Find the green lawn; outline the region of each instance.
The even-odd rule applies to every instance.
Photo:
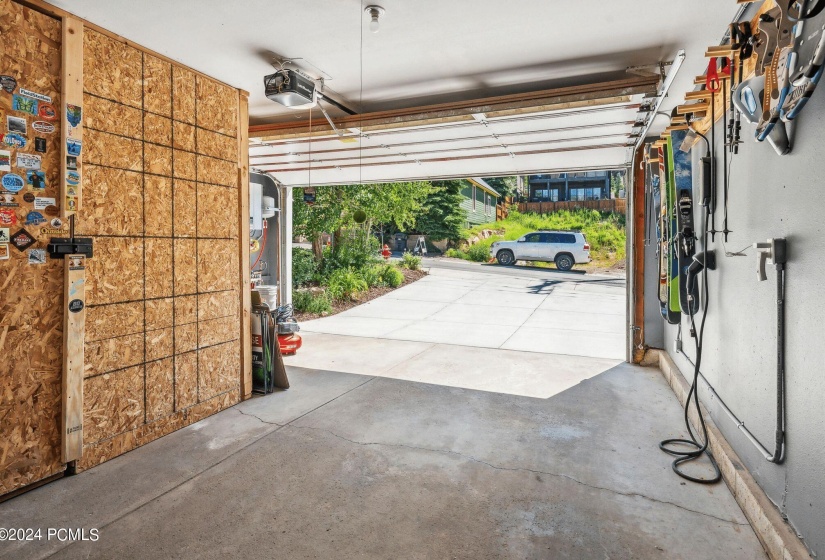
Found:
[[[464,250],[450,249],[446,256],[455,257],[478,262],[485,262],[489,260],[489,248],[493,242],[501,240],[515,240],[528,233],[542,229],[553,230],[575,230],[584,233],[591,247],[591,256],[594,262],[593,267],[611,267],[625,259],[626,241],[625,216],[621,214],[582,209],[573,211],[561,211],[549,214],[521,214],[512,210],[507,219],[477,226],[462,232],[463,239],[468,240],[484,229],[503,230],[504,234],[484,239]]]

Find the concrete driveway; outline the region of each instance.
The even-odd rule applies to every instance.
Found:
[[[586,276],[541,269],[490,266],[428,259],[429,276],[341,314],[302,323],[303,347],[296,356],[286,358],[287,365],[387,377],[467,388],[546,398],[619,364],[625,356],[625,282],[624,278]]]

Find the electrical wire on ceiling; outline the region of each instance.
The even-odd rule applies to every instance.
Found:
[[[363,167],[362,163],[363,141],[363,118],[362,116],[364,112],[363,107],[363,71],[364,49],[364,20],[363,16],[366,6],[363,1],[360,3],[359,16],[360,25],[359,28],[360,32],[359,41],[359,125],[358,129],[359,133],[359,150],[358,157],[359,185],[363,183]]]

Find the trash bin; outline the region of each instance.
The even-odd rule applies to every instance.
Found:
[[[407,245],[407,235],[402,233],[395,233],[395,251],[405,252]]]

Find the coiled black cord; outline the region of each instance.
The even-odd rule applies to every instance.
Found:
[[[688,310],[691,326],[691,333],[695,340],[696,356],[693,379],[688,394],[685,405],[684,414],[685,425],[690,439],[674,438],[664,440],[660,442],[659,447],[664,452],[676,457],[672,464],[672,468],[675,473],[686,480],[702,484],[713,484],[718,482],[723,478],[720,469],[708,447],[708,434],[698,396],[698,381],[702,356],[704,329],[708,306],[708,294],[707,267],[703,267],[702,274],[702,314],[703,312],[698,334],[696,330],[695,319],[692,305],[688,306]],[[679,469],[680,465],[700,458],[704,454],[708,456],[714,471],[714,476],[710,478],[701,478],[692,476]],[[701,442],[694,432],[689,419],[689,412],[692,398],[696,408],[702,434]],[[706,248],[710,215],[710,208],[706,207],[705,212],[703,244]],[[693,449],[687,450],[673,449],[673,445],[686,446]],[[702,136],[707,143],[707,138]]]

